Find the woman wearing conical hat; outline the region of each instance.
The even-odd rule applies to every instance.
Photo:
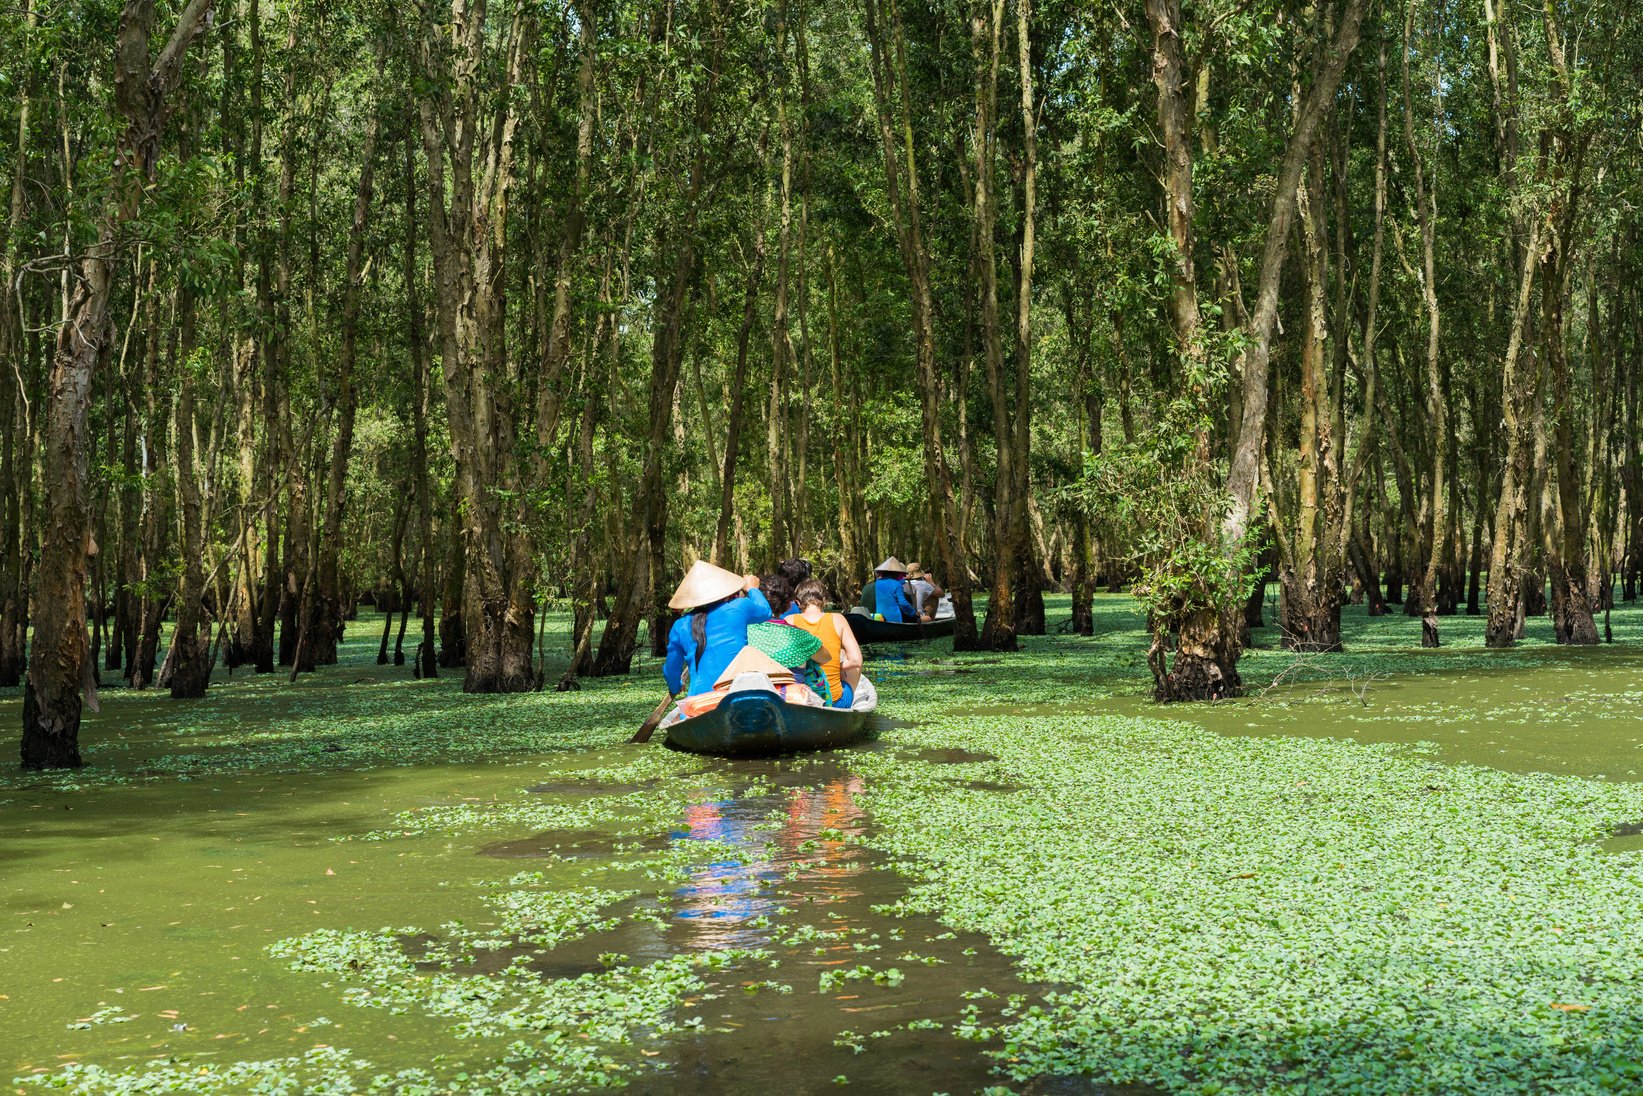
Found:
[[[770,605],[759,590],[757,576],[741,576],[699,559],[680,583],[668,605],[684,613],[670,631],[663,673],[671,692],[678,694],[689,672],[689,696],[710,692],[722,672],[747,644],[747,626],[771,619]]]
[[[905,592],[906,566],[893,555],[875,568],[874,592],[876,614],[886,621],[898,623],[916,621],[919,613]]]

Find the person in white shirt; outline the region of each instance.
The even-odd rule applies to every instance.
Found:
[[[918,562],[908,563],[908,572],[907,585],[910,598],[918,612],[920,619],[926,622],[932,621],[935,617],[940,600],[945,593],[922,568]]]

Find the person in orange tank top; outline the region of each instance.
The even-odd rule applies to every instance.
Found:
[[[842,614],[827,612],[825,608],[828,598],[826,587],[819,580],[809,579],[800,584],[794,595],[800,610],[786,617],[787,622],[815,636],[832,657],[822,664],[833,698],[833,707],[847,708],[851,705],[863,662],[861,649]]]

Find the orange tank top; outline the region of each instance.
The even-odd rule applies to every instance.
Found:
[[[841,660],[842,638],[836,623],[837,614],[825,613],[820,620],[813,623],[805,619],[803,613],[795,613],[785,618],[787,623],[807,632],[819,640],[831,657],[821,667],[828,681],[833,702],[837,702],[842,694]]]

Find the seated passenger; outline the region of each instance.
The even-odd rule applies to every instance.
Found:
[[[689,670],[689,696],[710,692],[721,673],[747,644],[748,625],[768,620],[771,615],[768,602],[758,589],[759,579],[754,575],[740,576],[699,559],[681,582],[669,603],[671,608],[686,611],[670,629],[663,673],[670,690],[677,695],[683,685],[685,672]]]
[[[885,621],[894,623],[917,622],[919,618],[917,610],[905,592],[906,566],[892,555],[875,569],[874,595],[876,615]]]
[[[918,562],[908,563],[908,579],[906,584],[908,588],[919,619],[929,623],[935,619],[941,599],[945,593],[927,572],[923,570]]]
[[[851,708],[863,660],[861,649],[843,614],[826,612],[827,588],[818,580],[812,579],[800,584],[795,596],[803,610],[787,617],[789,623],[817,638],[829,657],[822,664],[833,708]]]
[[[812,577],[812,567],[808,560],[801,558],[782,560],[777,566],[777,572],[790,583],[792,589],[796,591],[797,587]],[[800,608],[796,600],[790,602],[787,608],[779,614],[784,617],[798,612]],[[773,600],[771,606],[776,607]]]
[[[793,602],[793,593],[797,583],[789,579],[779,570],[761,577],[759,587],[772,609],[772,621],[783,621],[791,610],[787,608]]]
[[[827,680],[821,665],[830,657],[820,641],[813,635],[789,623],[784,614],[776,613],[771,621],[752,625],[748,630],[748,643],[792,671],[795,677],[822,693],[831,701],[837,693],[827,693]],[[760,588],[772,605],[792,603],[793,586],[782,571],[762,577]]]

